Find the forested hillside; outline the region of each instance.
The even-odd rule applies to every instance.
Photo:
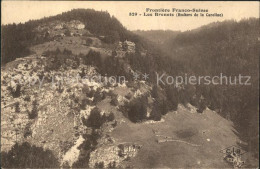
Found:
[[[45,42],[51,40],[47,38],[36,38],[37,33],[33,30],[38,26],[43,24],[47,24],[53,21],[65,21],[63,22],[74,20],[76,19],[80,21],[84,24],[86,29],[96,36],[103,36],[106,38],[105,41],[109,43],[114,43],[119,40],[123,41],[126,40],[130,40],[141,46],[145,44],[144,42],[140,43],[141,39],[136,35],[126,29],[116,18],[112,16],[107,12],[103,12],[97,11],[90,9],[77,9],[54,16],[48,17],[38,20],[33,20],[29,21],[24,24],[16,24],[2,25],[2,47],[2,63],[6,63],[15,60],[15,58],[23,57],[30,54],[29,47],[33,45]]]
[[[132,65],[145,65],[138,68],[148,72],[147,68],[151,67],[151,71],[155,70],[159,72],[163,70],[173,75],[184,75],[185,72],[187,75],[204,76],[209,76],[213,77],[222,75],[227,77],[231,77],[231,81],[234,81],[235,76],[243,75],[244,76],[250,76],[250,81],[251,85],[200,85],[194,86],[186,85],[184,91],[180,92],[175,91],[176,102],[184,104],[191,103],[196,107],[204,109],[206,106],[213,110],[215,110],[224,117],[229,119],[234,122],[239,134],[243,140],[249,143],[247,148],[254,151],[258,157],[258,149],[259,103],[258,98],[259,90],[258,86],[259,80],[259,23],[257,18],[253,18],[243,20],[239,22],[233,20],[221,22],[212,23],[193,30],[175,34],[169,38],[162,44],[158,46],[168,58],[161,60],[155,56],[149,59],[149,63],[139,58],[130,57],[135,64]],[[136,33],[156,43],[153,39],[155,35],[150,32],[154,31],[136,31]],[[200,102],[200,96],[204,97],[206,101]]]
[[[134,33],[143,37],[157,44],[162,44],[167,41],[177,36],[180,32],[180,31],[163,30],[153,30],[145,31],[141,30],[132,31],[134,32]]]
[[[224,76],[238,76],[239,74],[251,77],[250,81],[252,85],[247,86],[239,85],[200,86],[198,86],[206,99],[207,105],[210,109],[218,110],[221,115],[230,119],[235,122],[235,124],[242,138],[249,143],[249,149],[253,149],[256,153],[258,150],[258,136],[259,102],[258,98],[259,90],[258,86],[259,80],[259,23],[258,19],[253,18],[240,21],[241,22],[231,21],[213,23],[191,31],[187,31],[180,34],[161,45],[165,52],[167,52],[170,57],[180,62],[184,72],[196,75],[200,75],[219,76],[221,72]]]

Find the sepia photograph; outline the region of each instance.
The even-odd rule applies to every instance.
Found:
[[[156,169],[169,168],[197,168],[201,169],[216,168],[259,168],[259,62],[260,48],[259,1],[54,1],[1,0],[1,139],[0,168],[152,168]]]

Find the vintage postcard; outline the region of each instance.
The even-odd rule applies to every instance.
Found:
[[[206,168],[259,168],[259,52],[260,39],[259,32],[259,1],[251,1],[224,2],[218,1],[56,1],[17,1],[3,0],[1,6],[1,162],[1,168]]]

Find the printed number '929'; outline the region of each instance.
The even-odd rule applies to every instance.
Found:
[[[129,16],[137,16],[137,12],[131,12],[130,11]]]

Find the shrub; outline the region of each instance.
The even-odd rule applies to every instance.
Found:
[[[88,118],[89,119],[85,119],[83,118],[82,120],[83,124],[87,126],[87,127],[91,127],[95,129],[99,129],[102,126],[103,122],[102,115],[101,117],[100,110],[96,107],[93,109],[92,109]]]
[[[98,162],[100,163],[96,163],[94,167],[95,168],[104,168],[104,162]]]
[[[87,90],[86,92],[86,96],[90,98],[94,97],[95,91],[93,90]]]
[[[118,100],[116,96],[112,96],[112,98],[110,104],[114,106],[117,106],[119,104]]]
[[[111,113],[107,116],[105,113],[102,115],[101,116],[100,110],[96,107],[93,109],[92,109],[88,118],[89,119],[82,118],[82,121],[85,126],[90,127],[94,129],[100,129],[100,128],[105,122],[112,121],[116,118],[115,117],[113,113]]]
[[[79,74],[81,78],[85,77],[86,76],[85,69],[86,68],[82,68],[80,73]]]
[[[158,94],[158,86],[156,85],[154,85],[151,92],[151,96],[154,98],[158,98],[159,97]]]
[[[162,114],[159,108],[159,102],[157,101],[155,101],[153,107],[153,108],[150,115],[150,119],[157,121],[160,121],[161,119]]]
[[[206,101],[203,99],[202,99],[199,104],[197,111],[198,113],[202,113],[206,108]]]
[[[115,118],[114,113],[110,113],[106,118],[106,121],[113,121]]]
[[[116,168],[116,162],[114,161],[112,162],[110,162],[108,166],[108,168]]]
[[[91,101],[89,99],[85,98],[81,101],[80,105],[80,109],[83,110],[87,109],[86,108],[86,105],[90,105],[91,103]]]
[[[86,41],[85,45],[88,46],[89,46],[93,43],[93,39],[89,38],[87,38]]]
[[[112,52],[112,57],[113,57],[117,56],[117,52],[114,50]]]
[[[58,160],[50,150],[45,150],[41,147],[37,147],[33,145],[31,145],[27,142],[24,142],[24,143],[20,145],[16,143],[9,152],[1,152],[1,167],[6,168],[58,168],[59,164]]]
[[[24,138],[27,138],[28,136],[32,136],[31,125],[31,123],[27,123],[24,130]]]
[[[77,161],[74,163],[72,167],[75,168],[89,168],[88,164],[90,156],[90,153],[95,150],[96,147],[98,143],[97,140],[102,136],[96,131],[94,130],[93,129],[91,134],[84,134],[83,136],[85,140],[84,141],[78,148],[80,150],[80,154]]]
[[[12,87],[9,86],[8,88],[7,88],[10,92],[13,97],[13,98],[17,98],[20,97],[21,93],[21,86],[22,85],[18,84],[17,83],[15,91]]]
[[[37,100],[34,100],[32,104],[33,107],[31,112],[28,114],[30,120],[31,119],[35,119],[38,115],[38,106],[37,108],[38,105]]]
[[[112,125],[112,126],[114,129],[117,125],[117,121],[115,121]]]
[[[60,82],[59,85],[57,89],[58,92],[61,93],[65,90],[62,88]]]
[[[24,101],[30,102],[29,101],[31,100],[30,96],[27,95],[24,99]]]
[[[15,104],[15,111],[16,113],[20,113],[20,104],[21,103],[17,102]]]
[[[117,31],[111,31],[110,30],[109,35],[105,36],[102,40],[103,42],[108,43],[114,43],[118,41],[119,41],[120,37]]]
[[[172,87],[167,87],[166,90],[166,95],[169,105],[169,110],[172,111],[176,111],[178,107],[178,101],[177,94],[177,90]]]
[[[158,101],[159,103],[159,109],[162,115],[166,115],[168,113],[169,109],[169,103],[166,99],[163,99]]]
[[[69,29],[66,29],[64,33],[66,36],[71,36],[71,33]]]
[[[125,98],[129,100],[133,97],[132,96],[131,93],[127,93],[129,94],[125,95]]]
[[[103,100],[104,98],[105,100],[106,94],[105,96],[105,92],[101,92],[101,91],[99,88],[95,93],[93,97],[94,97],[93,102],[95,104]]]
[[[129,103],[129,105],[127,107],[127,113],[128,117],[130,120],[131,121],[137,123],[135,122],[139,122],[145,119],[146,119],[147,111],[147,107],[148,101],[147,96],[143,96],[141,97],[136,99]]]
[[[101,55],[100,52],[97,52],[93,50],[90,50],[89,53],[82,58],[83,59],[83,63],[87,65],[93,65],[99,67],[101,67],[102,63]]]

